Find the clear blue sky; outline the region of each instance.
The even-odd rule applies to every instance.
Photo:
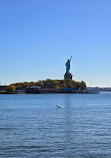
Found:
[[[0,0],[0,80],[1,84],[8,84],[18,82],[31,81],[35,81],[48,78],[55,79],[62,79],[65,72],[65,63],[72,54],[71,68],[71,72],[74,80],[79,81],[84,80],[87,84],[87,86],[102,86],[100,87],[111,86],[111,42],[111,0]]]

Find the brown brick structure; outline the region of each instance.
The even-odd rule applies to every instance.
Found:
[[[65,79],[71,79],[72,81],[72,76],[74,76],[70,73],[65,73],[64,78]]]

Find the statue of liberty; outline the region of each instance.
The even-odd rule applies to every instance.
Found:
[[[68,59],[65,65],[66,67],[66,74],[70,74],[70,64],[72,56],[71,55],[70,59]]]

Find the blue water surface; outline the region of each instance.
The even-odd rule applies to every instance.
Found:
[[[111,92],[103,92],[100,94],[30,94],[0,95],[0,158],[4,158],[8,157],[19,158],[25,157],[26,158],[89,158],[111,158]],[[57,108],[56,105],[58,105],[62,108]]]

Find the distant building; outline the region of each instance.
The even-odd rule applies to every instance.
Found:
[[[25,93],[30,94],[39,94],[40,92],[40,87],[32,87],[30,88],[26,88]]]
[[[4,90],[9,86],[4,85],[0,85],[0,91]]]
[[[61,93],[79,93],[79,89],[75,87],[76,88],[60,88],[59,91]]]
[[[83,93],[90,94],[99,94],[100,92],[98,87],[87,87],[86,90],[83,90]]]

